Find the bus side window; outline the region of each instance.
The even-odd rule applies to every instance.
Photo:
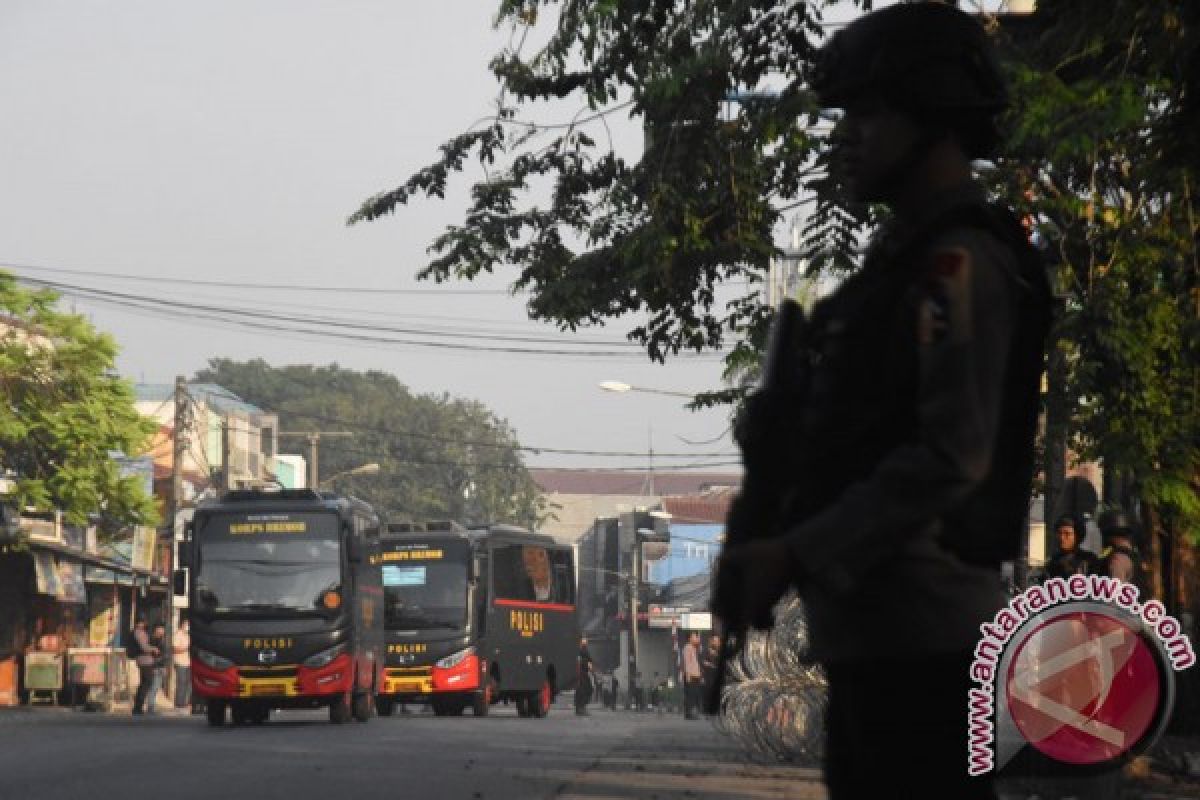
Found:
[[[550,555],[553,573],[554,602],[571,605],[575,603],[575,586],[572,565],[572,555],[570,550],[552,550]]]
[[[487,614],[490,604],[491,583],[489,579],[490,574],[489,567],[489,561],[486,555],[480,555],[475,558],[476,570],[475,598],[477,612],[475,616],[477,628],[477,635],[485,635],[487,628]]]

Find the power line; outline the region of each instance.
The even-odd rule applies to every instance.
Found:
[[[385,288],[254,283],[146,276],[102,271],[84,270],[60,267],[4,262],[3,266],[8,269],[44,272],[91,277],[98,277],[152,283],[156,285],[165,284],[227,288],[256,291],[260,290],[377,295],[381,294],[400,295],[495,295],[499,294],[512,295],[511,291],[504,289],[467,289],[435,288],[415,289]]]
[[[370,331],[400,331],[404,329],[276,314],[187,303],[152,297],[126,294],[21,276],[22,281],[54,289],[82,299],[139,310],[178,321],[191,322],[200,319],[254,329],[349,341],[474,352],[486,352],[524,355],[577,357],[582,356],[643,361],[633,351],[636,345],[630,345],[631,352],[603,350],[573,350],[538,348],[507,347],[401,338],[297,326],[302,325],[330,325],[336,327]],[[717,360],[719,355],[684,352],[679,356],[693,360]],[[484,336],[458,333],[456,338],[478,338],[522,341],[521,337]],[[178,315],[158,306],[167,306],[186,311],[193,319],[180,320]],[[420,331],[412,331],[415,335],[434,336],[450,336],[442,333],[432,334]],[[569,340],[543,340],[564,345],[574,344]],[[533,337],[523,337],[529,341],[539,341]]]

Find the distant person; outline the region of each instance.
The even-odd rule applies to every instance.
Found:
[[[150,642],[155,652],[151,683],[147,696],[146,709],[147,714],[155,713],[156,703],[159,693],[165,685],[166,672],[171,661],[167,651],[165,625],[158,624],[154,626],[153,631],[150,637]]]
[[[698,633],[693,632],[689,636],[682,652],[682,667],[684,686],[684,714],[686,719],[698,719],[702,701],[703,677],[700,661],[700,637]]]
[[[159,655],[158,649],[151,643],[145,619],[137,619],[133,633],[136,655],[135,660],[139,674],[139,681],[134,700],[132,714],[141,715],[145,712],[147,698],[152,690],[155,679],[155,665]],[[153,700],[149,708],[153,709]]]
[[[1143,596],[1147,596],[1148,588],[1141,566],[1141,561],[1134,544],[1135,527],[1132,520],[1127,513],[1119,509],[1112,509],[1101,514],[1098,523],[1103,537],[1104,547],[1100,561],[1100,569],[1102,573],[1138,587]]]
[[[593,693],[593,663],[588,648],[587,638],[581,638],[577,662],[577,683],[575,691],[575,713],[580,716],[588,714],[587,706],[591,701]]]
[[[1098,571],[1099,561],[1097,555],[1081,547],[1081,525],[1071,515],[1062,515],[1055,524],[1055,532],[1058,543],[1058,552],[1046,567],[1046,577],[1051,578],[1065,578],[1079,574],[1083,575],[1094,574]]]
[[[189,621],[185,618],[180,621],[173,635],[172,648],[175,684],[174,699],[174,706],[178,709],[184,709],[190,705],[191,693],[190,666],[190,644]]]
[[[708,640],[707,644],[700,658],[700,665],[702,676],[703,697],[707,695],[716,679],[717,664],[719,659],[720,643],[720,635],[711,635]]]

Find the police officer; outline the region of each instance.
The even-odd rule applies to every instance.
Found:
[[[774,463],[790,475],[792,501],[773,536],[728,544],[719,564],[714,609],[727,622],[762,621],[789,586],[797,586],[807,606],[811,654],[824,665],[829,684],[825,778],[831,798],[995,797],[990,778],[967,775],[967,707],[970,665],[980,626],[1006,602],[998,564],[1017,552],[1031,489],[1038,394],[1051,301],[1045,272],[1012,214],[989,205],[972,175],[971,160],[988,155],[998,139],[996,117],[1006,104],[1006,91],[986,36],[975,20],[946,4],[903,2],[863,16],[832,37],[820,52],[811,82],[823,106],[844,109],[833,138],[835,169],[854,200],[885,204],[892,215],[871,240],[861,269],[813,309],[801,355],[808,376],[796,397],[754,398],[737,430],[747,464]],[[785,452],[757,453],[792,435]]]
[[[1072,515],[1062,515],[1055,524],[1056,536],[1058,540],[1059,550],[1053,559],[1047,564],[1046,573],[1049,578],[1059,577],[1066,578],[1076,574],[1096,574],[1099,570],[1099,560],[1095,553],[1081,547],[1081,527]]]
[[[1137,586],[1144,593],[1147,589],[1138,554],[1134,546],[1134,537],[1135,527],[1129,515],[1121,509],[1110,509],[1101,514],[1098,521],[1105,547],[1100,557],[1102,573]]]

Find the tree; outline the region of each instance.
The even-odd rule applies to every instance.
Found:
[[[728,363],[732,373],[758,361],[770,315],[757,290],[776,251],[774,231],[783,214],[812,189],[821,190],[806,232],[812,268],[850,268],[862,211],[846,208],[836,195],[836,180],[825,174],[816,108],[801,79],[822,31],[818,4],[760,0],[644,0],[640,2],[501,0],[496,25],[509,24],[522,44],[543,20],[542,8],[561,7],[546,46],[526,57],[520,44],[497,55],[490,66],[503,87],[502,101],[486,125],[448,140],[439,159],[396,188],[371,198],[350,218],[350,223],[380,218],[419,195],[443,197],[449,178],[472,156],[482,164],[487,178],[473,184],[465,223],[451,227],[432,244],[436,257],[419,274],[426,279],[472,278],[506,264],[518,269],[512,287],[530,291],[529,314],[569,330],[639,311],[644,321],[628,333],[654,359],[731,344]],[[639,159],[614,152],[606,118],[621,111],[641,123],[647,144]],[[570,123],[542,126],[519,118],[517,111],[562,98],[582,106]],[[719,282],[750,281],[750,289],[723,308],[714,307]],[[748,94],[770,80],[784,85],[778,93]],[[738,392],[717,392],[706,400],[731,399]],[[549,186],[550,200],[540,204],[534,199]]]
[[[1177,612],[1200,601],[1194,545],[1200,541],[1200,258],[1194,194],[1200,170],[1193,136],[1199,121],[1200,8],[1180,0],[1117,0],[1098,16],[1093,5],[1073,0],[1041,0],[1036,15],[1010,30],[1017,101],[1009,150],[995,175],[998,188],[1027,212],[1047,242],[1057,270],[1064,306],[1055,337],[1064,354],[1064,425],[1075,453],[1102,463],[1116,485],[1108,500],[1140,508],[1157,593]]]
[[[30,291],[20,288],[10,273],[0,273],[0,465],[16,476],[10,499],[18,508],[61,509],[72,523],[83,524],[96,513],[114,524],[157,524],[158,516],[154,503],[135,476],[123,477],[112,453],[141,454],[156,426],[136,412],[132,386],[113,372],[118,347],[109,335],[97,332],[82,316],[56,311],[57,294],[47,290]]]
[[[335,430],[352,432],[354,436],[321,439],[319,455],[322,476],[331,476],[367,463],[380,463],[379,475],[346,477],[337,481],[336,488],[354,493],[371,503],[382,516],[391,521],[424,521],[434,519],[508,522],[533,527],[541,520],[540,493],[520,458],[519,445],[512,430],[479,402],[443,396],[414,395],[393,376],[376,370],[362,373],[331,365],[326,367],[302,366],[273,367],[261,360],[240,362],[215,358],[194,380],[216,383],[255,404],[278,413],[282,430],[301,431]]]
[[[515,267],[514,288],[530,291],[530,314],[571,330],[638,310],[649,318],[629,333],[659,360],[686,349],[716,348],[733,340],[727,363],[732,376],[758,360],[769,312],[756,289],[775,251],[774,232],[783,212],[811,200],[804,247],[812,271],[853,269],[858,233],[871,217],[843,199],[837,175],[826,168],[824,137],[803,80],[822,34],[821,3],[774,0],[563,0],[559,3],[501,0],[496,24],[510,24],[521,44],[540,23],[552,29],[545,46],[528,56],[519,44],[498,54],[490,66],[504,89],[494,117],[444,144],[440,158],[398,187],[370,198],[349,218],[351,223],[383,217],[419,195],[443,197],[449,178],[474,158],[487,176],[473,184],[466,219],[437,238],[421,278],[467,278],[504,266]],[[1055,336],[1066,355],[1065,420],[1078,454],[1101,460],[1142,503],[1148,524],[1194,538],[1200,532],[1198,384],[1196,175],[1197,9],[1183,0],[1119,0],[1102,16],[1085,0],[1043,0],[1032,18],[983,16],[1006,46],[1017,102],[1006,126],[1015,135],[988,175],[996,194],[1028,215],[1057,262],[1066,307]],[[641,123],[647,140],[639,159],[618,155],[603,134],[606,118],[620,111]],[[518,116],[544,100],[574,99],[583,108],[568,124],[539,126]],[[751,290],[722,310],[713,307],[716,285],[737,278],[750,280]],[[711,392],[703,401],[736,400],[740,391]],[[765,85],[783,86],[777,93],[754,93]],[[549,184],[549,203],[534,199]]]

